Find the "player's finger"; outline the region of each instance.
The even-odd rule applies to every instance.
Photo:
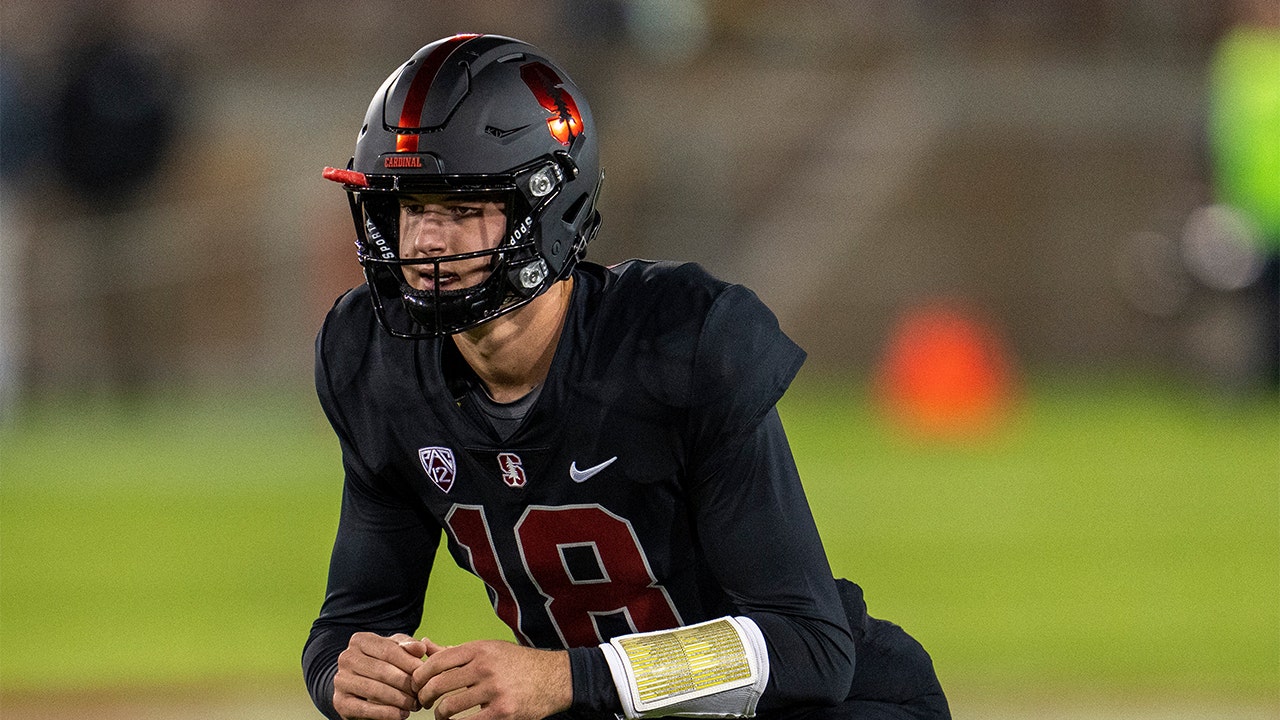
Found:
[[[374,702],[352,695],[341,693],[335,693],[334,702],[335,710],[344,718],[364,720],[407,720],[410,714],[407,710]]]
[[[412,679],[412,672],[420,662],[415,659],[413,667],[406,669],[384,659],[359,652],[351,652],[345,651],[339,657],[338,667],[340,672],[345,671],[355,676],[370,678],[407,692],[413,692]]]
[[[397,668],[407,675],[412,673],[421,663],[421,655],[414,655],[414,639],[406,635],[403,640],[374,636],[374,638],[363,638],[357,648],[365,655],[380,660]],[[353,638],[353,645],[356,645]]]
[[[334,679],[335,692],[341,692],[384,705],[392,706],[409,711],[420,709],[417,694],[379,679],[357,674],[347,669],[340,668]]]
[[[422,641],[411,638],[399,642],[399,647],[407,653],[413,658],[414,670],[419,662],[428,652],[427,647]]]
[[[459,714],[483,704],[485,698],[480,691],[471,687],[445,693],[434,705],[432,711],[436,720],[450,720]]]
[[[433,655],[436,653],[448,648],[450,646],[445,646],[437,644],[429,638],[424,636],[421,640],[425,647],[426,651],[426,655]]]
[[[360,665],[365,666],[380,665],[408,672],[400,667],[401,663],[397,662],[402,656],[408,654],[401,648],[394,645],[390,647],[378,645],[378,646],[350,647],[339,655],[338,662],[339,667]],[[416,662],[412,667],[416,670]]]
[[[454,667],[433,675],[428,675],[422,671],[415,675],[414,682],[419,689],[417,693],[417,699],[422,707],[432,707],[440,698],[449,694],[463,690],[474,685],[478,679],[474,671],[466,666]]]
[[[424,640],[420,640],[404,633],[398,633],[389,637],[389,639],[395,641],[400,648],[403,649],[415,658],[420,658],[427,653],[427,645]]]
[[[335,689],[342,689],[359,696],[416,711],[416,688],[413,684],[412,673],[384,659],[367,653],[385,649],[385,643],[353,644],[338,657],[338,672],[335,678]],[[394,653],[406,655],[403,651],[397,648]],[[413,658],[414,668],[421,662]]]
[[[430,675],[436,675],[449,669],[463,665],[471,661],[480,646],[474,643],[465,643],[455,646],[441,646],[433,644],[434,650],[429,647],[427,655],[421,660],[421,666],[415,669],[415,674],[423,672],[422,666],[426,667],[425,672]]]

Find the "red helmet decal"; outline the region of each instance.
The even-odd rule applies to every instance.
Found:
[[[544,109],[553,115],[546,120],[553,139],[568,147],[575,138],[582,134],[582,119],[573,97],[564,89],[562,80],[551,68],[540,62],[533,62],[521,66],[521,77]]]
[[[425,58],[411,82],[402,107],[397,127],[405,129],[415,129],[421,127],[422,116],[429,90],[440,68],[451,54],[464,43],[479,36],[475,34],[459,34],[444,41]],[[396,152],[418,152],[419,134],[398,134]]]

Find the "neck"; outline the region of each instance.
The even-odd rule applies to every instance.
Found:
[[[484,384],[490,396],[497,402],[511,402],[524,396],[543,382],[547,376],[564,323],[572,294],[573,280],[569,279],[554,284],[544,293],[521,308],[471,329],[452,336],[457,349]]]

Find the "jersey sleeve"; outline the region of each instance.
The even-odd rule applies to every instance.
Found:
[[[412,505],[399,496],[394,485],[367,468],[353,439],[344,413],[334,391],[333,371],[325,356],[325,336],[323,331],[317,342],[316,380],[319,399],[341,444],[345,477],[339,524],[331,557],[325,599],[305,645],[302,659],[305,681],[314,703],[323,714],[335,720],[339,717],[332,707],[333,683],[338,655],[345,649],[353,633],[365,631],[386,635],[414,632],[421,622],[424,594],[442,529],[424,513],[413,512]]]
[[[697,348],[691,392],[690,425],[692,460],[688,485],[699,547],[707,565],[733,602],[737,613],[751,619],[762,632],[768,649],[770,676],[758,707],[763,711],[795,704],[829,704],[844,698],[853,675],[854,645],[837,590],[776,406],[804,359],[804,352],[782,333],[773,314],[747,289],[734,285],[718,296],[706,319]]]
[[[774,315],[751,290],[739,285],[730,285],[717,295],[707,312],[695,348],[689,388],[689,425],[687,433],[692,442],[694,477],[711,474],[718,462],[733,449],[738,436],[751,432],[782,395],[805,360],[806,354],[782,332]]]
[[[795,704],[831,704],[845,697],[853,679],[854,643],[833,577],[776,409],[770,408],[754,429],[734,439],[734,446],[719,453],[715,464],[691,491],[700,553],[739,614],[752,619],[763,634],[768,651],[769,679],[758,706],[762,712]]]

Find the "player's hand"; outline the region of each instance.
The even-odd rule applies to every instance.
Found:
[[[423,638],[427,656],[413,675],[413,684],[422,707],[433,707],[436,720],[449,720],[459,713],[477,706],[482,708],[467,720],[538,720],[569,708],[572,703],[572,682],[567,652],[533,649],[498,640],[480,640],[449,647],[440,646]]]
[[[337,673],[334,679],[334,707],[341,716],[350,720],[406,720],[411,712],[421,708],[412,682],[413,674],[420,666],[427,649],[423,642],[403,634],[386,637],[362,631],[352,636],[346,649],[339,655]]]

